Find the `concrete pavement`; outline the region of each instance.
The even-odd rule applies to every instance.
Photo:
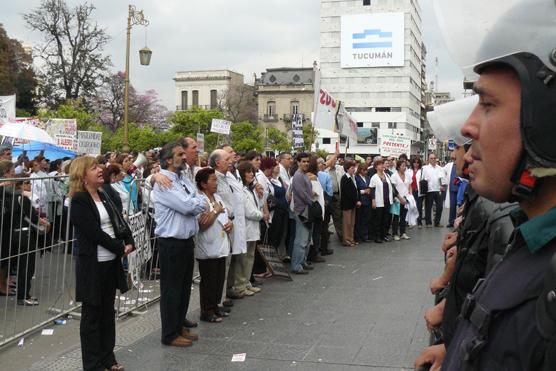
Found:
[[[409,230],[412,240],[380,244],[366,243],[354,248],[345,248],[334,242],[335,253],[307,276],[294,276],[293,283],[274,278],[265,280],[262,293],[236,301],[230,317],[220,324],[201,323],[197,329],[201,339],[191,347],[183,349],[161,346],[160,341],[160,324],[158,306],[154,305],[144,315],[118,322],[116,357],[129,370],[401,370],[412,369],[413,361],[427,343],[428,337],[423,318],[424,310],[434,302],[427,288],[428,281],[442,270],[443,259],[439,246],[447,228],[415,229]],[[27,349],[12,347],[0,353],[3,365],[20,365],[29,370],[75,370],[80,368],[80,353],[78,341],[78,321],[74,321],[63,329],[67,337],[55,339],[56,335],[47,340],[54,343],[74,337],[73,345],[61,350],[52,344],[50,353],[44,336],[39,336]],[[198,319],[198,290],[194,289],[189,318]],[[16,363],[17,358],[23,359],[29,352],[42,354],[39,360]],[[231,363],[232,355],[246,352],[245,362]]]

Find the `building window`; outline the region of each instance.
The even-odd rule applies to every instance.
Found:
[[[389,122],[388,124],[388,128],[391,129],[396,129],[397,127],[397,123],[395,122]]]
[[[188,109],[188,91],[182,91],[181,94],[181,110],[185,110],[184,111]]]
[[[359,128],[363,128],[363,124],[365,123],[362,122],[357,122],[357,127]]]
[[[199,105],[199,91],[197,90],[193,90],[192,95],[192,106],[196,107],[197,106]]]
[[[291,107],[290,111],[292,115],[300,114],[299,113],[299,102],[297,101],[291,101],[290,105]]]
[[[217,107],[217,90],[211,90],[210,93],[210,109],[216,109]]]
[[[391,107],[391,112],[402,112],[402,108],[400,107]]]
[[[380,123],[378,122],[373,122],[371,126],[373,127],[371,128],[380,128]]]
[[[275,115],[276,113],[276,104],[274,101],[271,101],[267,102],[267,115],[270,117]]]
[[[389,107],[376,107],[375,110],[375,112],[391,112],[391,108]]]
[[[322,141],[323,144],[331,144],[331,138],[323,138]]]
[[[370,6],[371,4],[371,0],[363,0],[363,6]]]

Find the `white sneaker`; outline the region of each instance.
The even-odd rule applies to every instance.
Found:
[[[254,293],[258,293],[262,290],[260,288],[251,286],[252,287],[249,287],[246,289]]]
[[[394,235],[393,239],[396,241],[400,241],[400,236],[396,235]]]
[[[402,234],[401,238],[405,240],[408,240],[412,238],[410,237],[405,233],[403,234]]]

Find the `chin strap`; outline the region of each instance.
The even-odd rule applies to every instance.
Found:
[[[514,185],[512,189],[512,194],[518,201],[530,199],[533,197],[535,188],[537,183],[537,178],[531,174],[530,170],[526,169],[521,171],[521,173],[517,181]]]

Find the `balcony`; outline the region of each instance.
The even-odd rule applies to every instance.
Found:
[[[218,106],[203,105],[189,105],[187,108],[183,109],[181,105],[177,105],[176,107],[176,111],[186,111],[191,109],[194,107],[200,108],[204,110],[217,110],[218,108]]]
[[[278,122],[278,115],[276,114],[271,115],[267,114],[264,114],[263,119],[264,122]]]

